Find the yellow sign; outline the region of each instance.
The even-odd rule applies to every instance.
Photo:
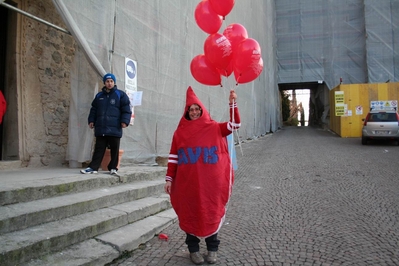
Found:
[[[341,116],[345,115],[345,109],[344,105],[340,106],[337,106],[336,104],[335,111],[335,115],[337,116]]]
[[[344,92],[342,91],[336,91],[335,94],[335,115],[337,116],[341,116],[345,115],[344,97]]]
[[[344,104],[344,92],[342,91],[336,91],[335,94],[335,103],[338,104]]]

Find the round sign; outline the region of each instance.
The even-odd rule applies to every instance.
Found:
[[[136,75],[136,67],[133,61],[131,60],[129,60],[126,65],[126,73],[130,79],[134,79]]]

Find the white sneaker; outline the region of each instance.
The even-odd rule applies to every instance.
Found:
[[[110,175],[114,175],[118,176],[117,170],[115,169],[111,169],[110,171]]]
[[[80,170],[81,173],[84,174],[95,174],[98,172],[92,169],[93,168],[88,167],[88,168]]]

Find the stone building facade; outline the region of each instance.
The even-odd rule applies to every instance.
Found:
[[[70,70],[75,51],[75,43],[72,36],[32,18],[0,5],[0,11],[5,23],[3,37],[1,43],[1,89],[7,101],[8,108],[2,124],[0,170],[14,161],[13,165],[33,167],[52,166],[61,166],[67,163],[65,159],[68,139],[68,128],[70,93]],[[6,4],[11,5],[34,16],[63,28],[65,27],[51,0],[6,0]]]

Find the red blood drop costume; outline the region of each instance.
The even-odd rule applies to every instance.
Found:
[[[172,182],[170,196],[172,205],[178,217],[180,228],[187,233],[199,237],[208,237],[218,232],[223,223],[226,212],[226,206],[229,200],[234,179],[234,174],[228,150],[227,136],[240,126],[240,118],[236,103],[230,104],[230,121],[220,123],[212,120],[205,107],[195,94],[191,87],[188,87],[186,97],[186,103],[183,115],[173,136],[169,157],[166,180]],[[197,104],[202,110],[202,116],[195,120],[188,119],[188,110],[192,104]]]
[[[0,124],[2,123],[3,117],[6,111],[7,105],[6,101],[1,91],[0,92]]]

